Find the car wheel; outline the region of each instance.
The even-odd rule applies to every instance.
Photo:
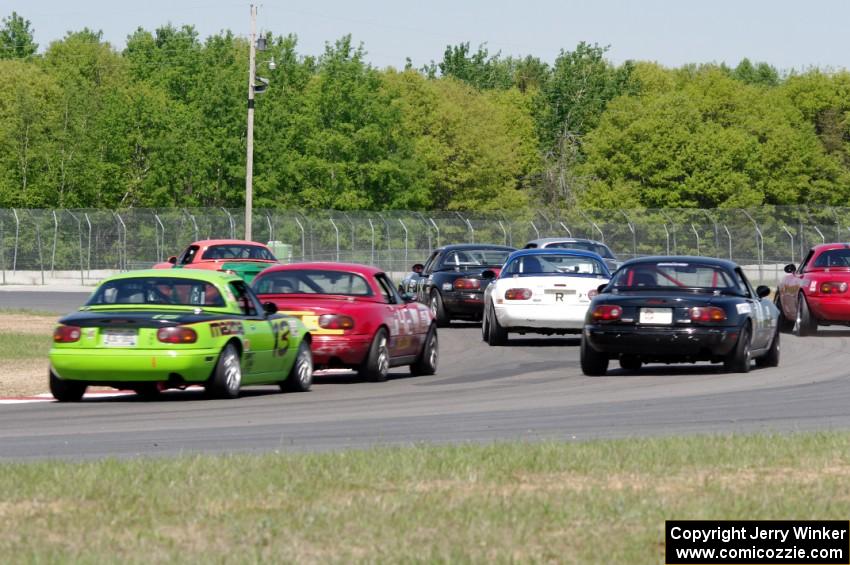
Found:
[[[304,340],[300,344],[295,360],[286,379],[278,384],[283,392],[306,392],[310,390],[313,380],[313,361],[310,343]]]
[[[508,339],[508,331],[500,325],[493,306],[491,306],[488,316],[489,320],[488,325],[487,343],[491,346],[501,346],[506,344]]]
[[[154,400],[159,397],[161,390],[158,383],[147,383],[145,384],[136,386],[133,389],[137,396],[144,400]]]
[[[759,367],[776,367],[779,365],[780,351],[780,333],[778,327],[774,335],[770,347],[765,355],[756,359],[756,365]]]
[[[432,375],[436,373],[438,361],[438,340],[436,326],[432,324],[427,335],[421,352],[416,362],[410,365],[410,371],[413,376],[417,376]]]
[[[360,369],[359,374],[367,380],[375,382],[382,382],[386,380],[389,371],[390,359],[388,345],[387,331],[384,328],[380,328],[374,337],[366,359]]]
[[[239,394],[241,383],[242,374],[240,357],[236,346],[232,343],[228,343],[222,351],[218,360],[211,379],[207,387],[208,392],[213,396],[217,398],[236,398]]]
[[[580,350],[580,363],[583,374],[590,376],[604,376],[607,372],[609,361],[608,355],[603,353],[598,352],[590,346],[586,337],[582,335]]]
[[[779,312],[778,321],[778,327],[779,331],[783,332],[787,332],[791,331],[794,325],[794,322],[786,317],[783,310],[779,293],[779,289],[777,289],[774,300],[774,305],[778,308]]]
[[[482,319],[482,341],[488,341],[489,325],[489,316],[485,313]]]
[[[802,293],[798,295],[796,320],[794,322],[793,331],[794,335],[803,337],[817,334],[817,323],[811,314],[805,297]]]
[[[81,400],[87,387],[85,383],[78,381],[64,380],[59,378],[51,369],[49,372],[49,384],[51,393],[56,400],[60,402],[77,402]]]
[[[740,333],[735,348],[729,354],[724,362],[724,367],[726,372],[739,373],[745,373],[749,372],[751,364],[751,332],[748,324]]]
[[[436,290],[432,290],[430,296],[430,308],[438,327],[446,327],[449,325],[450,321],[446,313],[440,293]]]
[[[622,369],[629,371],[637,371],[641,369],[642,363],[641,359],[636,355],[622,355],[619,360],[619,364]]]

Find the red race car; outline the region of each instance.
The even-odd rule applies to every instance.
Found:
[[[786,275],[779,285],[775,298],[775,302],[780,311],[780,329],[792,330],[794,334],[803,336],[816,334],[818,325],[850,325],[850,294],[848,287],[850,283],[850,244],[842,243],[831,243],[814,246],[809,252],[799,267],[789,263],[785,268]]]
[[[181,255],[169,257],[168,262],[156,264],[154,268],[158,269],[181,268],[190,268],[225,271],[235,274],[249,282],[262,270],[279,262],[271,251],[266,245],[250,241],[240,240],[220,239],[222,240],[205,240],[194,242],[187,247]]]
[[[412,375],[430,375],[436,372],[438,357],[437,329],[433,315],[428,307],[400,296],[388,276],[377,268],[356,264],[334,263],[302,263],[275,266],[264,271],[255,278],[252,285],[262,302],[273,302],[281,312],[299,317],[311,332],[314,363],[317,368],[353,368],[368,380],[385,381],[390,367],[408,365]]]

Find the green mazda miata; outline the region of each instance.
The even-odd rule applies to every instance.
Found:
[[[80,310],[60,319],[54,332],[50,358],[49,382],[52,394],[58,401],[79,401],[89,384],[134,390],[145,397],[154,397],[165,388],[183,388],[192,384],[203,385],[213,397],[235,398],[243,385],[279,384],[284,391],[307,391],[311,387],[313,367],[310,345],[311,337],[299,319],[277,313],[274,303],[261,304],[249,286],[239,276],[213,271],[182,271],[143,270],[121,274],[104,280]]]

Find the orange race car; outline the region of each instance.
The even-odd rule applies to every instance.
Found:
[[[238,275],[249,283],[258,273],[266,268],[279,262],[270,249],[265,245],[255,242],[243,240],[220,239],[218,240],[203,240],[192,243],[178,256],[170,256],[167,262],[156,264],[153,268],[160,269],[185,268],[202,269],[222,271]]]

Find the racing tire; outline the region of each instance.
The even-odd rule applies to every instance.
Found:
[[[580,363],[583,374],[587,376],[604,376],[607,372],[609,361],[608,355],[603,353],[598,352],[590,346],[584,334],[581,339],[580,352]]]
[[[206,388],[209,394],[216,398],[223,398],[230,399],[238,397],[240,389],[242,376],[241,361],[240,356],[236,347],[233,343],[228,343],[222,351],[217,362],[211,378]]]
[[[310,343],[305,340],[300,343],[295,360],[286,379],[278,384],[280,388],[283,392],[308,392],[311,388],[313,380],[313,361]]]
[[[137,396],[146,401],[157,399],[159,397],[161,390],[158,383],[147,383],[145,384],[136,386],[133,389]]]
[[[779,312],[778,321],[778,328],[780,332],[790,332],[793,328],[795,322],[789,319],[785,316],[782,306],[780,298],[779,289],[777,289],[774,300],[774,305],[778,308]]]
[[[51,393],[56,400],[60,402],[77,402],[81,400],[87,387],[85,383],[78,381],[73,381],[60,379],[51,369],[49,372],[49,384]]]
[[[491,346],[502,346],[506,344],[508,340],[508,331],[499,324],[495,311],[495,307],[491,306],[488,316],[489,320],[488,325],[487,343]]]
[[[365,360],[358,372],[361,377],[369,381],[376,382],[383,382],[387,380],[389,370],[390,360],[388,345],[388,338],[386,329],[380,328],[376,333],[370,346],[369,351]]]
[[[636,355],[622,355],[619,360],[619,364],[622,369],[629,371],[639,371],[643,364],[640,358]]]
[[[447,315],[440,293],[436,290],[432,290],[430,294],[429,305],[430,308],[438,327],[448,327],[450,323],[450,320]]]
[[[423,376],[435,374],[437,369],[439,354],[436,325],[432,324],[426,336],[422,351],[416,361],[410,365],[410,373],[414,376]]]
[[[489,328],[489,316],[485,313],[482,318],[481,326],[482,332],[482,341],[487,342],[488,338]]]
[[[724,361],[724,368],[726,372],[735,373],[746,373],[750,371],[751,363],[751,331],[748,324],[741,332],[737,342],[733,350]]]
[[[817,331],[817,322],[811,314],[807,301],[802,293],[798,295],[797,312],[793,327],[793,331],[794,335],[801,337],[816,335]]]
[[[780,333],[778,327],[772,339],[771,345],[766,354],[756,359],[756,365],[761,368],[770,367],[776,367],[779,365],[780,353]]]

